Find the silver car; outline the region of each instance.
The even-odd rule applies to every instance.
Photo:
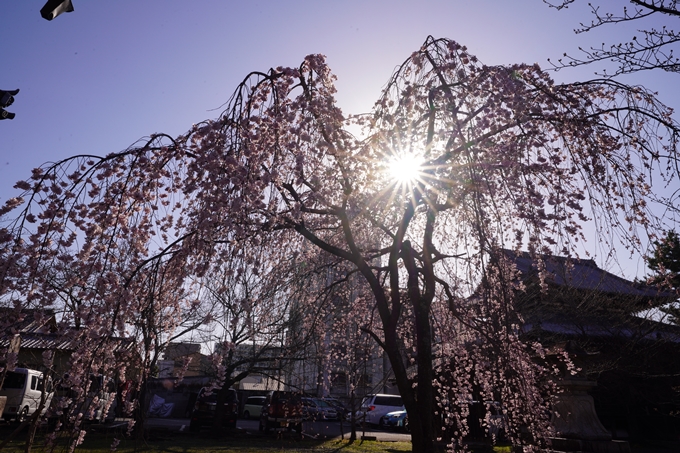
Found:
[[[364,422],[369,424],[378,425],[382,417],[388,413],[405,409],[400,395],[378,394],[372,394],[364,397],[359,411],[355,414],[357,422],[360,423]]]

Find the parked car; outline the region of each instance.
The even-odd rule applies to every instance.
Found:
[[[50,390],[50,385],[45,386],[45,380],[42,372],[25,368],[17,368],[13,371],[7,371],[3,385],[0,391],[0,396],[6,396],[7,400],[3,414],[3,418],[8,421],[13,419],[20,423],[25,420],[36,412],[40,406],[41,399],[44,398],[43,408],[41,413],[44,414],[50,405],[53,394]]]
[[[266,398],[265,396],[251,396],[246,399],[242,414],[244,419],[259,418],[261,414],[262,408],[265,402]]]
[[[335,408],[334,408],[327,402],[321,399],[305,397],[302,398],[303,410],[303,418],[307,420],[334,420],[338,418],[338,414]]]
[[[89,377],[88,393],[79,399],[78,396],[79,392],[69,386],[68,381],[68,374],[64,375],[62,379],[56,379],[54,387],[54,396],[47,414],[48,423],[51,428],[55,427],[59,422],[64,426],[72,426],[78,414],[82,414],[82,421],[86,423],[103,423],[113,421],[115,417],[116,407],[116,385],[113,379],[107,378],[101,374],[91,373]]]
[[[342,402],[335,398],[326,397],[321,399],[326,402],[332,406],[336,411],[339,419],[345,419],[348,413],[348,409],[344,405]]]
[[[288,391],[272,391],[266,398],[261,413],[259,427],[260,431],[268,431],[272,429],[281,429],[281,428],[294,429],[301,434],[302,428],[303,405],[300,394]]]
[[[400,395],[379,394],[372,394],[365,396],[359,410],[355,415],[358,423],[362,423],[364,422],[369,424],[378,425],[381,418],[387,413],[405,409]]]
[[[398,429],[409,432],[408,417],[406,410],[400,410],[387,413],[380,419],[379,424],[381,427]]]
[[[85,416],[88,420],[101,423],[115,420],[115,410],[117,405],[116,398],[116,385],[113,379],[104,376],[100,374],[92,374],[89,378],[91,382],[89,392],[84,406],[88,408],[87,412]]]
[[[210,390],[206,388],[202,388],[199,392],[190,420],[190,432],[197,432],[204,427],[212,427],[214,424],[217,406],[217,390]],[[235,389],[228,389],[223,405],[222,422],[222,426],[226,428],[235,428],[238,414],[238,397]]]

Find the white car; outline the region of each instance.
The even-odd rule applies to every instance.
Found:
[[[242,415],[244,419],[259,419],[261,415],[261,411],[266,399],[266,396],[249,396],[246,401],[243,410]]]
[[[42,413],[43,415],[50,405],[53,394],[52,392],[44,392],[44,382],[43,373],[35,370],[23,368],[17,368],[13,371],[7,371],[2,389],[0,389],[0,396],[6,396],[7,398],[5,410],[2,416],[7,420],[15,419],[17,422],[21,423],[36,412],[40,405],[41,399],[45,398]]]
[[[369,424],[378,425],[382,417],[388,413],[405,409],[400,395],[378,394],[372,394],[364,397],[360,408],[356,415],[356,419],[358,423],[365,422]]]

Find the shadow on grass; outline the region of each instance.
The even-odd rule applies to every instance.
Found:
[[[347,440],[302,438],[297,433],[285,432],[279,437],[271,433],[267,435],[240,430],[227,430],[218,432],[186,433],[179,433],[161,429],[151,429],[146,431],[144,440],[126,437],[126,429],[106,429],[106,427],[93,425],[89,428],[83,444],[77,447],[76,453],[111,453],[111,447],[115,440],[120,441],[115,452],[124,453],[148,452],[153,453],[252,453],[284,450],[289,453],[306,452],[312,451],[322,453],[397,453],[411,451],[411,444],[406,442],[396,443],[357,440],[351,443]],[[0,453],[23,453],[25,445],[25,436],[18,437],[6,448]],[[74,437],[65,435],[57,440],[54,453],[69,452]],[[41,453],[45,451],[46,428],[39,430],[32,453]],[[0,426],[0,438],[4,437],[4,427]]]
[[[145,451],[152,451],[160,453],[192,453],[201,452],[230,453],[250,453],[271,451],[302,452],[311,451],[329,453],[401,453],[411,451],[411,443],[403,443],[367,441],[355,441],[351,443],[347,440],[299,438],[299,435],[284,432],[282,436],[245,433],[238,433],[219,437],[200,435],[167,435],[163,437],[151,437]],[[102,448],[101,453],[106,453]]]
[[[297,433],[284,431],[279,438],[273,433],[266,434],[238,429],[215,431],[207,430],[200,433],[178,432],[160,428],[146,429],[144,439],[127,437],[125,425],[115,429],[105,425],[92,425],[87,427],[88,431],[83,444],[77,447],[76,453],[110,453],[114,440],[120,440],[115,453],[134,453],[138,452],[161,453],[251,453],[275,451],[285,451],[289,453],[306,453],[312,451],[319,453],[396,453],[411,452],[412,446],[410,442],[383,442],[358,439],[352,442],[348,440],[301,437]],[[24,453],[25,436],[18,436],[2,453]],[[67,453],[74,438],[66,433],[58,441],[54,453]],[[44,445],[47,432],[46,426],[38,432],[33,453],[41,453],[45,451]],[[511,447],[492,447],[485,448],[470,448],[475,453],[510,453]],[[0,439],[6,435],[10,427],[0,425]],[[442,453],[446,450],[446,445],[436,445]],[[657,451],[649,451],[643,450],[638,453],[660,453]]]

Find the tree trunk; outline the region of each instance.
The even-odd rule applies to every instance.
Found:
[[[356,441],[356,409],[355,411],[356,398],[354,390],[352,388],[350,395],[349,405],[350,411],[350,436],[349,440],[350,444]]]
[[[418,385],[416,389],[417,397],[417,411],[421,414],[420,421],[423,437],[425,442],[424,449],[415,451],[434,451],[434,439],[435,435],[434,430],[434,403],[432,355],[432,350],[431,333],[429,321],[429,303],[421,300],[417,307],[416,326],[417,343]]]
[[[223,421],[226,416],[225,411],[225,404],[227,397],[227,389],[233,384],[229,382],[224,384],[216,393],[216,401],[215,414],[212,427],[213,428],[213,432],[219,435],[223,435]]]
[[[405,391],[410,397],[404,400],[409,418],[412,434],[413,452],[434,452],[434,407],[432,341],[430,319],[430,311],[432,296],[427,291],[422,296],[419,281],[419,272],[416,266],[414,254],[409,241],[404,241],[402,248],[402,258],[408,273],[408,280],[407,284],[408,298],[411,303],[414,314],[414,324],[416,340],[417,385],[415,391],[407,379],[403,386],[398,384],[403,399]],[[400,354],[396,354],[395,359],[403,360]]]
[[[412,452],[417,453],[435,453],[434,440],[432,400],[430,399],[429,404],[424,400],[420,400],[426,395],[432,395],[432,379],[427,386],[422,377],[418,376],[418,388],[414,389],[407,377],[401,355],[396,342],[388,340],[388,332],[386,332],[385,350],[394,371],[399,369],[403,372],[395,372],[395,380],[408,415],[412,441]],[[390,337],[396,337],[395,332],[389,332]],[[431,374],[431,353],[430,355],[430,376]],[[418,366],[419,370],[421,366],[419,362]]]
[[[144,440],[147,407],[146,404],[146,400],[148,397],[148,390],[147,386],[148,380],[146,376],[142,376],[143,381],[139,388],[136,409],[133,411],[135,424],[134,425],[133,431],[135,439],[140,440]]]

